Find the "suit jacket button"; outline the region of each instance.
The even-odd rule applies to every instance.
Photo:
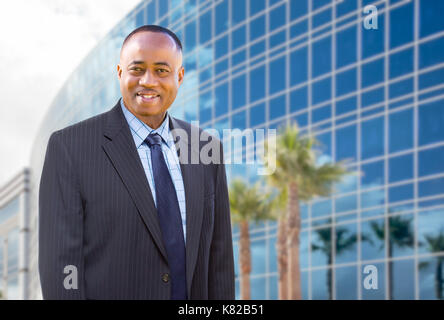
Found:
[[[167,273],[163,273],[165,274],[162,274],[161,278],[164,283],[168,283],[170,278],[169,274]]]

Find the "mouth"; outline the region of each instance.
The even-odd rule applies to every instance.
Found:
[[[137,93],[137,96],[140,97],[143,102],[147,102],[150,103],[156,101],[159,97],[160,99],[160,95],[153,93]]]

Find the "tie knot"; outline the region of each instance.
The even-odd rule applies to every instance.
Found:
[[[157,133],[151,133],[153,134],[149,134],[145,141],[148,145],[150,148],[155,145],[161,145],[161,138],[159,134]]]

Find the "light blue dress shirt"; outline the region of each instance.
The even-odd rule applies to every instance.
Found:
[[[131,113],[124,104],[123,99],[120,99],[122,111],[128,123],[142,164],[151,190],[156,208],[156,195],[155,184],[152,170],[151,155],[151,150],[144,140],[145,140],[150,133],[154,131],[162,137],[162,142],[161,146],[163,154],[165,160],[175,188],[178,200],[182,221],[184,240],[186,243],[186,216],[185,193],[182,175],[179,160],[172,135],[169,128],[169,115],[167,114],[162,124],[155,130],[151,128]]]

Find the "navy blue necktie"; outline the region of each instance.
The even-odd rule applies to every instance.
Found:
[[[176,300],[183,300],[187,299],[186,284],[186,271],[185,266],[186,262],[184,236],[182,226],[182,221],[176,191],[161,149],[161,137],[156,133],[152,133],[145,140],[151,150],[152,169],[155,183],[156,199],[158,215],[163,240],[167,253],[168,262],[171,276],[171,299]]]

